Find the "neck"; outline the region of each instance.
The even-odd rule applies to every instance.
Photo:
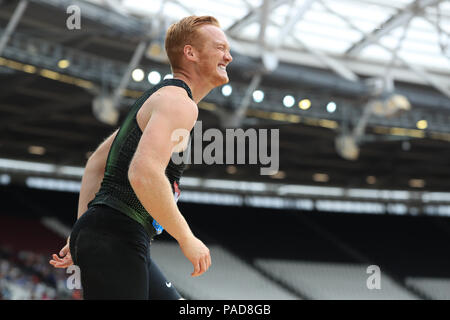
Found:
[[[203,81],[198,77],[182,70],[178,70],[173,72],[173,78],[178,79],[184,81],[188,85],[191,90],[193,99],[197,105],[213,88],[210,84]]]

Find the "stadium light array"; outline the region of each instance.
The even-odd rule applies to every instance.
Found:
[[[253,100],[257,103],[259,103],[263,101],[264,97],[264,92],[260,90],[255,90],[253,93]]]
[[[222,87],[221,91],[224,96],[230,96],[232,92],[232,88],[231,85],[227,84]]]
[[[376,177],[372,176],[367,176],[366,180],[367,184],[371,184],[371,185],[376,183]]]
[[[143,70],[138,68],[139,69],[135,69],[132,73],[132,76],[133,80],[137,82],[141,82],[144,79],[145,75]]]
[[[413,188],[423,188],[425,185],[425,180],[421,179],[410,179],[409,182],[409,186]]]
[[[70,65],[70,61],[66,59],[62,59],[58,61],[58,64],[57,64],[60,69],[65,69],[69,67]]]
[[[311,106],[311,101],[308,99],[304,99],[299,102],[299,108],[303,110],[306,110],[310,108]]]
[[[286,95],[283,99],[283,105],[288,108],[292,107],[295,103],[295,99],[294,97],[290,95]]]
[[[277,172],[271,175],[269,175],[270,178],[275,179],[284,179],[286,177],[286,173],[284,171],[278,170]]]
[[[229,164],[226,168],[226,171],[227,173],[233,175],[231,174],[235,174],[237,173],[237,169],[236,166],[230,165]]]
[[[46,149],[44,147],[40,146],[30,146],[28,147],[28,151],[30,154],[39,155],[44,155],[46,153]]]
[[[313,175],[313,180],[316,182],[328,182],[329,180],[329,176],[327,174],[321,173],[316,173],[314,174]]]
[[[11,180],[11,176],[7,174],[1,174],[0,177],[0,185],[6,185],[10,184]]]
[[[428,126],[428,124],[426,120],[419,120],[416,124],[417,128],[423,130],[427,128]]]
[[[150,83],[150,84],[154,85],[158,84],[161,80],[161,76],[159,72],[155,71],[151,71],[148,76],[148,80]]]
[[[331,113],[335,112],[337,107],[335,102],[332,101],[328,103],[326,107],[327,111],[330,113]]]

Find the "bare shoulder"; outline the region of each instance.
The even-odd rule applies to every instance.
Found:
[[[154,93],[147,101],[148,103],[152,104],[154,111],[180,112],[184,115],[193,113],[196,116],[198,113],[198,108],[194,101],[187,96],[186,89],[175,86],[165,86]]]
[[[198,108],[194,101],[188,96],[184,88],[173,86],[167,86],[158,90],[148,98],[138,112],[137,117],[137,121],[142,131],[145,129],[150,119],[153,118],[159,121],[163,118],[172,118],[171,122],[180,126],[189,126],[197,120],[198,112]],[[172,116],[177,114],[177,117]]]

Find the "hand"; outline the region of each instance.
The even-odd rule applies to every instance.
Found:
[[[180,242],[179,243],[181,249],[183,253],[189,261],[193,264],[194,270],[191,274],[191,276],[195,277],[200,275],[207,271],[211,264],[211,260],[210,253],[209,249],[199,239],[194,236],[192,236]]]
[[[69,245],[70,237],[69,237],[66,244],[61,250],[59,254],[59,258],[57,254],[53,254],[52,257],[53,259],[48,262],[56,268],[66,268],[72,265],[73,263],[70,251]]]

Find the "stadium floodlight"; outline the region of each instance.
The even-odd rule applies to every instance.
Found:
[[[139,82],[143,80],[145,76],[144,71],[141,69],[138,68],[136,69],[132,72],[132,77],[134,81]]]
[[[167,63],[168,62],[168,58],[166,53],[164,47],[163,39],[155,39],[148,46],[145,54],[147,58],[156,61],[163,63]]]
[[[417,128],[423,130],[425,130],[428,126],[428,122],[425,120],[419,120],[416,124]]]
[[[106,96],[96,96],[93,101],[92,108],[94,116],[100,121],[107,124],[111,125],[115,125],[117,122],[119,117],[119,113],[113,104],[112,97]]]
[[[264,97],[264,92],[260,90],[255,90],[253,93],[253,100],[257,103],[259,103],[263,101]]]
[[[290,95],[286,95],[283,99],[283,105],[288,108],[291,108],[295,103],[295,99],[294,97]]]
[[[10,184],[11,180],[11,176],[7,174],[1,174],[0,177],[0,185],[6,185]]]
[[[311,101],[308,99],[304,99],[299,102],[299,108],[303,110],[306,110],[310,108],[311,106]]]
[[[224,96],[230,96],[232,92],[232,88],[231,85],[227,84],[222,87],[221,91]]]
[[[328,103],[326,107],[327,111],[330,113],[331,113],[335,112],[337,107],[335,102],[332,101]]]
[[[397,94],[392,94],[387,97],[383,99],[377,99],[371,102],[373,106],[371,106],[373,114],[378,116],[382,116],[387,118],[394,117],[399,115],[403,112],[411,110],[411,105],[409,101],[405,96]]]
[[[44,147],[40,146],[30,146],[28,147],[28,151],[30,154],[39,155],[44,155],[46,153],[46,149]]]
[[[69,67],[70,65],[70,61],[66,59],[62,59],[58,61],[58,67],[61,69],[65,69]]]
[[[335,142],[335,146],[338,154],[342,157],[348,160],[357,160],[359,156],[359,153],[360,149],[355,140],[355,138],[351,135],[341,135],[336,138]]]
[[[273,72],[278,66],[279,65],[279,61],[278,57],[275,53],[266,51],[262,55],[262,60],[264,68],[269,72]]]
[[[148,80],[152,85],[156,85],[157,84],[161,81],[161,77],[160,73],[156,71],[151,71],[148,76]]]

